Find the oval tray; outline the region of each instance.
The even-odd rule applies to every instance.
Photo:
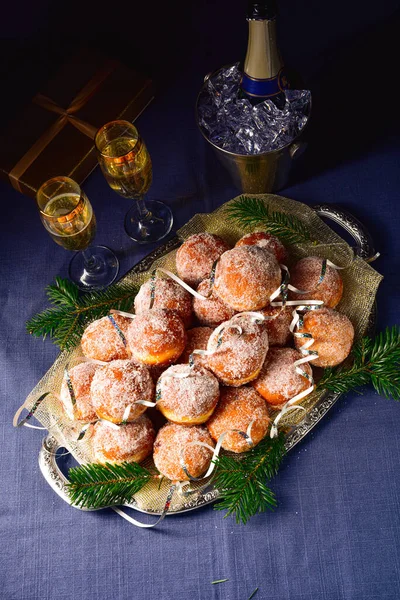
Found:
[[[321,218],[333,221],[342,227],[355,240],[354,253],[368,262],[376,257],[372,239],[370,235],[362,223],[349,213],[333,205],[322,205],[312,207]],[[58,441],[49,434],[43,441],[39,456],[39,463],[40,469],[45,479],[55,492],[67,503],[71,504],[66,485],[68,480],[61,471],[57,463],[56,454],[60,447]],[[287,435],[285,444],[286,452],[290,450],[306,436],[311,430],[327,413],[338,400],[342,394],[326,391],[321,397],[317,403],[307,414],[302,422],[292,428]],[[172,510],[167,514],[175,514],[185,512],[199,508],[218,499],[219,491],[211,485],[207,491],[195,495],[187,500],[180,510]],[[150,268],[154,261],[180,245],[180,239],[176,236],[141,260],[131,271],[138,272],[145,272]],[[138,507],[136,503],[132,502],[123,506],[148,514],[161,515],[159,511],[144,510]],[[370,316],[368,332],[372,332],[375,326],[376,316],[376,306]],[[119,515],[129,520],[129,516],[119,509],[115,509]],[[72,505],[80,510],[99,510],[83,508]]]

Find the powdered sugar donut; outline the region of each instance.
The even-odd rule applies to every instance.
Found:
[[[210,327],[197,327],[187,331],[187,343],[184,351],[180,358],[181,363],[188,363],[190,356],[195,349],[206,350],[207,348],[208,341],[213,331]],[[208,368],[208,357],[197,354],[193,356],[194,364]]]
[[[285,308],[279,307],[268,306],[259,311],[263,316],[267,317],[276,316],[272,319],[266,319],[264,322],[264,326],[268,333],[268,338],[269,346],[285,346],[289,344],[294,337],[289,328],[293,318],[293,307],[287,306]]]
[[[273,253],[279,264],[285,264],[287,260],[287,250],[278,238],[266,232],[258,231],[244,235],[236,244],[235,247],[239,247],[245,245],[255,245],[261,248],[268,250]]]
[[[192,296],[180,285],[172,279],[157,277],[154,282],[154,302],[152,308],[161,309],[167,309],[175,311],[182,319],[186,327],[190,326],[192,318]],[[139,291],[135,298],[134,304],[136,315],[141,314],[150,309],[151,297],[151,280],[149,280],[141,286]]]
[[[198,292],[207,298],[203,300],[196,297],[193,300],[193,310],[196,317],[200,324],[215,328],[223,322],[229,320],[235,314],[235,310],[223,302],[210,288],[211,284],[210,279],[206,279],[200,283],[197,289]]]
[[[342,297],[343,291],[343,282],[338,270],[327,265],[324,277],[321,283],[318,283],[322,272],[323,259],[313,256],[309,256],[298,261],[291,271],[290,282],[296,288],[303,291],[309,291],[309,294],[305,295],[290,291],[289,298],[296,300],[303,300],[304,298],[323,301],[325,306],[332,308],[336,307]]]
[[[296,395],[310,387],[310,381],[296,372],[294,364],[297,360],[301,359],[302,355],[296,350],[292,348],[276,348],[270,348],[267,355],[259,376],[252,384],[258,393],[274,408],[279,408]],[[303,363],[299,367],[311,377],[312,375],[312,370],[309,363]]]
[[[183,425],[197,425],[205,422],[212,414],[217,404],[219,397],[219,382],[211,372],[200,366],[189,367],[189,365],[181,364],[169,367],[160,378],[157,385],[157,393],[161,396],[156,406],[168,420]],[[186,375],[186,377],[178,377]]]
[[[279,286],[281,282],[281,272],[278,262],[273,254],[256,246],[248,246],[244,245],[225,252],[221,257],[216,268],[214,289],[216,293],[224,302],[237,311],[249,311],[261,309],[267,305],[272,294]]]
[[[136,317],[130,324],[126,335],[132,356],[135,360],[148,365],[167,365],[177,360],[180,356],[185,348],[186,338],[184,325],[182,319],[173,311],[162,309],[154,309],[145,311]]]
[[[250,382],[258,376],[268,350],[268,337],[266,329],[246,316],[236,318],[221,325],[221,328],[216,329],[210,337],[207,348],[212,354],[208,356],[208,363],[209,367],[217,377],[221,381],[226,385],[237,387]]]
[[[250,432],[250,436],[254,445],[257,445],[265,436],[268,430],[270,420],[267,406],[263,398],[253,389],[249,387],[235,388],[226,387],[221,389],[221,396],[219,404],[211,417],[207,423],[207,428],[216,442],[223,433],[228,432],[222,442],[222,447],[227,450],[238,453],[247,451],[252,447],[249,443],[238,431],[246,433],[251,422],[253,421]]]
[[[130,323],[130,319],[116,314],[104,317],[93,322],[86,328],[82,336],[81,343],[82,353],[89,358],[106,362],[117,359],[125,359],[129,358],[129,350],[125,342],[127,329]]]
[[[354,340],[354,328],[348,317],[332,309],[326,307],[306,313],[303,318],[303,327],[298,329],[298,333],[311,333],[314,339],[314,343],[310,346],[310,350],[318,351],[319,357],[312,361],[314,366],[325,367],[336,366],[345,360],[349,354]],[[301,348],[307,341],[307,338],[299,338],[295,337],[295,344],[297,348]]]
[[[154,429],[150,420],[146,416],[142,415],[136,421],[119,426],[118,429],[111,428],[107,423],[100,421],[94,424],[90,441],[95,461],[99,463],[111,463],[134,462],[138,463],[142,461],[151,454],[155,437]]]
[[[206,233],[199,233],[191,236],[181,245],[177,252],[176,259],[176,264],[178,275],[187,283],[193,287],[197,286],[203,279],[209,277],[213,264],[225,251],[229,250],[229,247],[223,239],[215,235]]]
[[[187,470],[192,477],[199,477],[205,473],[210,464],[212,456],[211,450],[203,446],[197,445],[188,445],[192,442],[202,442],[214,447],[213,440],[205,427],[201,426],[195,426],[187,427],[173,423],[169,423],[160,429],[155,440],[153,458],[156,467],[161,474],[173,481],[185,481],[190,479],[181,466],[181,456]]]
[[[116,423],[121,423],[124,419],[125,410],[130,407],[129,415],[125,420],[134,421],[147,409],[143,405],[134,403],[139,400],[152,401],[154,396],[154,385],[147,368],[130,360],[116,360],[102,367],[98,367],[91,383],[91,396],[93,407],[100,418]]]
[[[70,419],[83,422],[88,422],[96,420],[97,416],[92,404],[90,393],[90,389],[91,383],[98,366],[92,363],[84,362],[75,366],[68,370],[68,375],[72,389],[72,397],[67,382],[67,377],[65,373],[64,375],[61,387],[60,395],[65,411]]]

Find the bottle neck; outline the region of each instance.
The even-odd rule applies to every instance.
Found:
[[[283,65],[277,46],[276,25],[276,20],[261,20],[249,19],[249,35],[247,52],[244,64],[244,73],[252,79],[259,79],[263,80],[276,78]]]

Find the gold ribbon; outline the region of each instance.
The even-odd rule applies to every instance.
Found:
[[[33,102],[48,111],[53,112],[59,115],[58,119],[43,134],[23,156],[9,173],[9,178],[11,183],[14,188],[21,192],[20,180],[23,175],[43,151],[64,127],[69,123],[91,139],[93,140],[98,129],[75,115],[84,106],[103,84],[105,81],[116,68],[119,62],[109,60],[106,63],[79,92],[66,109],[62,108],[50,98],[39,93],[33,98]]]

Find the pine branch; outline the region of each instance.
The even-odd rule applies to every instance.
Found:
[[[234,514],[237,523],[241,522],[245,524],[253,515],[276,507],[276,500],[272,491],[267,487],[266,482],[272,478],[277,473],[285,452],[284,441],[284,436],[282,433],[275,439],[266,438],[253,449],[241,456],[241,460],[237,460],[230,456],[225,455],[218,457],[216,464],[215,485],[221,494],[221,500],[214,506],[218,510],[227,510],[226,516]]]
[[[56,277],[55,284],[52,284],[47,287],[47,295],[49,299],[53,304],[63,306],[63,305],[70,306],[75,306],[76,303],[79,297],[79,288],[72,282],[66,279],[63,279],[59,277]]]
[[[129,312],[132,306],[134,297],[138,290],[137,286],[126,283],[120,283],[109,286],[106,290],[81,294],[77,286],[67,279],[56,278],[56,282],[47,288],[47,294],[53,306],[34,316],[26,324],[27,331],[33,336],[45,338],[49,335],[62,351],[74,348],[78,343],[87,324],[108,314],[109,310],[113,308]]]
[[[153,476],[148,470],[136,463],[125,462],[117,465],[108,463],[104,465],[92,463],[69,469],[69,478],[70,482],[67,487],[72,503],[80,507],[93,509],[132,502],[133,497]]]
[[[378,334],[374,339],[365,336],[352,350],[352,356],[353,362],[349,368],[340,367],[325,369],[324,374],[318,384],[318,389],[327,389],[338,393],[342,393],[371,384],[379,394],[400,401],[400,327],[395,325]]]
[[[276,211],[270,211],[268,207],[261,199],[243,195],[227,206],[226,210],[228,217],[245,229],[253,229],[258,226],[262,226],[268,232],[279,237],[284,242],[289,244],[306,243],[318,244],[312,238],[305,224],[295,216]]]

